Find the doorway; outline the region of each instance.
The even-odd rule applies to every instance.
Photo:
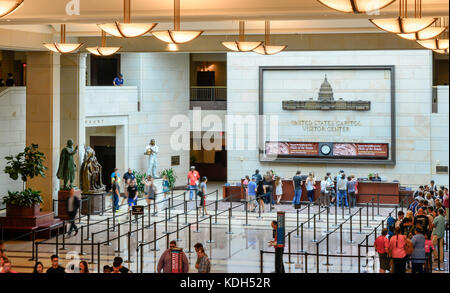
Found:
[[[90,136],[90,145],[94,150],[96,154],[97,159],[99,163],[102,167],[102,183],[106,186],[106,190],[111,190],[111,181],[110,176],[114,171],[115,166],[116,167],[116,136]]]
[[[120,63],[120,55],[114,55],[105,57],[101,57],[93,55],[91,55],[91,86],[113,86],[113,81],[119,72],[120,73],[121,68]]]

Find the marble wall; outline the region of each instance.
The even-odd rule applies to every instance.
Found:
[[[432,56],[430,51],[421,50],[407,51],[343,51],[285,52],[272,56],[262,56],[250,53],[228,53],[228,115],[258,115],[258,106],[259,66],[326,66],[383,65],[394,65],[396,69],[397,164],[394,166],[376,165],[367,166],[361,165],[274,163],[259,163],[257,150],[228,150],[228,177],[230,181],[238,181],[243,175],[252,174],[257,167],[263,171],[272,169],[282,176],[291,177],[297,169],[306,173],[313,170],[318,177],[323,177],[327,171],[336,173],[341,169],[345,170],[347,174],[366,177],[370,172],[379,172],[381,176],[391,180],[396,179],[407,185],[417,185],[428,182],[431,178],[436,178],[438,184],[448,184],[448,174],[435,176],[434,171],[435,160],[440,160],[440,165],[448,165],[448,144],[442,142],[448,139],[448,134],[444,134],[444,129],[435,134],[433,121],[445,119],[448,130],[448,103],[446,113],[431,114],[432,92]],[[246,145],[248,136],[227,133],[227,141],[235,140]],[[360,80],[356,77],[341,83],[342,87],[354,88]],[[367,91],[376,91],[380,88],[376,82],[366,81]],[[440,100],[442,110],[448,102],[448,86],[447,97]],[[287,87],[298,86],[295,82],[283,84]],[[327,115],[322,113],[317,119],[321,119]],[[445,95],[443,88],[439,95]]]
[[[0,101],[1,105],[0,110],[0,189],[0,207],[2,207],[1,198],[2,196],[7,195],[8,190],[14,191],[22,189],[22,181],[12,181],[8,175],[3,173],[6,163],[5,156],[14,155],[24,150],[25,144],[26,123],[25,119],[26,115],[26,89],[23,87],[14,87],[0,93]]]
[[[122,133],[126,141],[124,154],[127,158],[123,162],[121,173],[127,168],[131,168],[146,172],[147,164],[147,158],[144,154],[146,146],[153,137],[160,147],[159,162],[159,170],[171,167],[171,156],[180,156],[180,166],[173,167],[179,177],[177,184],[185,184],[185,180],[189,166],[189,150],[174,150],[170,143],[170,138],[175,129],[170,127],[170,121],[176,114],[188,115],[189,107],[189,54],[171,53],[130,53],[121,55],[121,69],[125,82],[125,88],[110,88],[102,92],[101,88],[87,88],[87,95],[86,112],[87,126],[114,126],[114,120],[117,120],[118,131]],[[108,121],[106,125],[95,124],[96,118],[105,117],[104,121]],[[107,103],[99,103],[98,99],[108,101]],[[88,120],[95,121],[91,125]]]

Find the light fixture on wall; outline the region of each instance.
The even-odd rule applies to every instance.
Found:
[[[64,54],[67,53],[71,53],[79,49],[83,44],[81,43],[66,43],[66,26],[65,24],[61,24],[61,38],[60,43],[55,43],[57,42],[44,44],[45,47],[52,52]]]
[[[239,21],[239,41],[225,42],[221,42],[222,45],[231,50],[237,52],[247,52],[252,51],[261,45],[263,42],[258,41],[254,42],[251,42],[245,41],[245,22],[243,21]]]
[[[107,47],[106,44],[106,32],[102,31],[101,40],[101,46],[99,47],[90,47],[86,48],[86,50],[95,55],[100,56],[109,56],[114,54],[118,52],[121,48],[122,47]]]
[[[266,55],[273,55],[278,53],[286,49],[288,47],[286,46],[275,46],[270,44],[270,21],[266,19],[265,24],[265,42],[255,49],[253,51],[259,54]]]
[[[430,26],[422,30],[415,33],[405,34],[398,34],[398,36],[408,40],[418,41],[421,40],[427,40],[435,38],[445,31],[448,27],[448,18],[438,18],[438,19],[434,24],[434,26]],[[417,12],[416,10],[416,16],[417,14],[420,18],[421,16],[421,8],[420,6]]]
[[[316,0],[325,6],[332,9],[340,12],[349,13],[353,13],[357,14],[362,13],[368,13],[382,9],[390,5],[397,0]]]
[[[160,40],[167,43],[178,44],[182,44],[190,42],[194,40],[200,36],[204,32],[202,31],[180,30],[180,11],[181,10],[180,5],[180,0],[174,0],[174,30],[155,31],[151,33]]]
[[[116,37],[127,38],[133,38],[138,37],[150,32],[157,24],[157,23],[144,24],[140,23],[131,23],[131,0],[124,0],[124,19],[122,24],[116,21],[113,23],[102,24],[98,24],[99,28],[107,33]]]
[[[0,17],[2,17],[10,14],[17,10],[24,2],[24,0],[0,0]]]
[[[422,30],[432,25],[438,18],[424,18],[420,17],[408,18],[408,0],[399,0],[399,16],[396,18],[369,19],[374,25],[383,30],[391,33],[400,34],[405,34],[414,33]],[[415,0],[416,14],[419,8],[421,11],[421,0]]]

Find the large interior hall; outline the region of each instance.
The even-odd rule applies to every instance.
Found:
[[[328,274],[432,274],[438,277],[449,273],[449,0],[212,0],[0,0],[0,285],[8,273],[28,274],[75,273],[119,273],[146,274],[161,273],[202,274],[204,280],[220,274],[268,276],[267,282],[283,274],[323,275]],[[173,283],[179,289],[188,285]]]

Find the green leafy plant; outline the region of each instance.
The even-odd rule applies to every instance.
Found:
[[[168,169],[165,169],[160,172],[160,177],[167,176],[167,179],[169,183],[169,188],[171,189],[175,187],[175,183],[177,178],[177,176],[175,172],[172,168]]]
[[[147,175],[146,174],[146,173],[141,172],[134,170],[133,173],[136,179],[136,183],[137,187],[139,193],[143,193],[144,191],[145,184],[144,183],[145,180]]]
[[[30,146],[25,147],[24,151],[14,156],[6,156],[7,164],[4,171],[14,181],[21,179],[23,184],[21,192],[14,192],[8,191],[8,195],[3,198],[3,204],[16,205],[22,207],[30,207],[34,205],[43,203],[40,191],[31,190],[31,188],[25,189],[26,183],[28,180],[36,177],[45,177],[45,172],[48,168],[44,166],[45,157],[44,153],[40,152],[37,144],[33,144]]]
[[[3,204],[8,204],[23,207],[31,207],[35,205],[35,204],[39,204],[43,203],[43,202],[40,191],[35,191],[30,188],[28,189],[23,190],[25,191],[19,192],[18,191],[14,192],[8,191],[8,196],[3,197]]]

